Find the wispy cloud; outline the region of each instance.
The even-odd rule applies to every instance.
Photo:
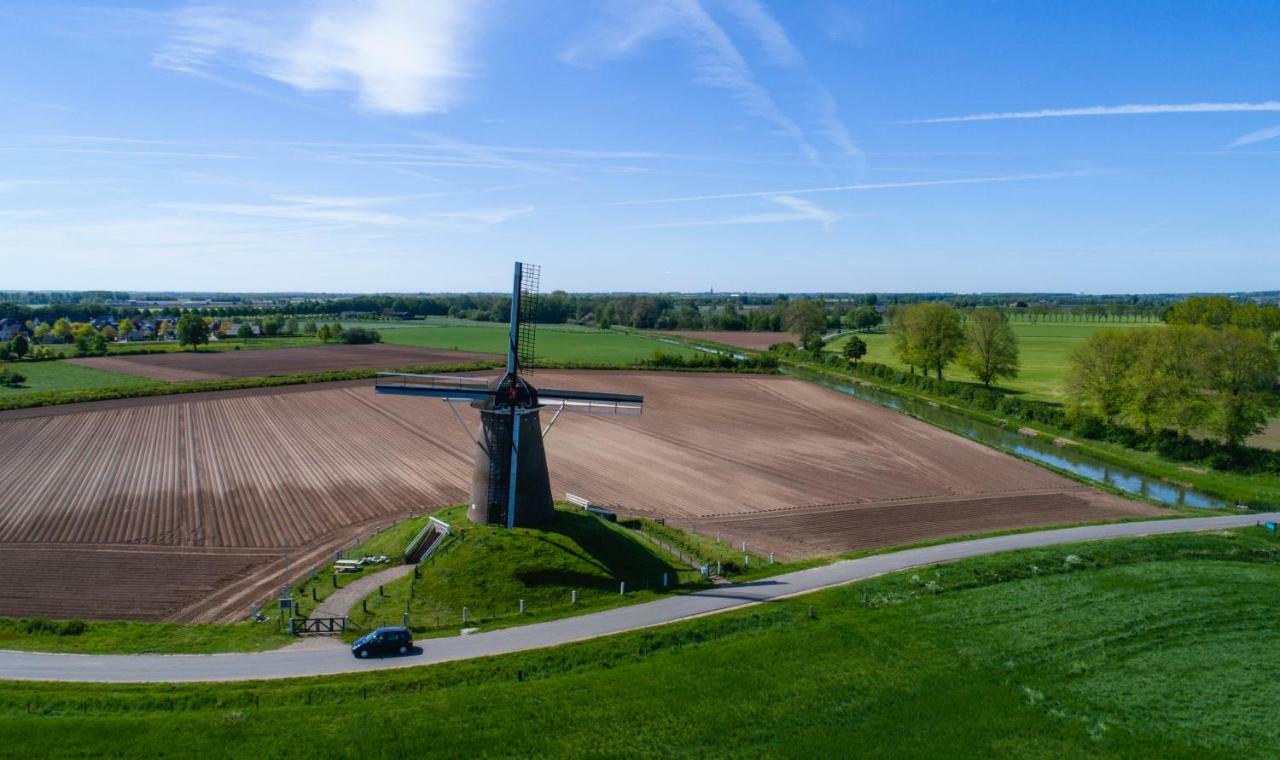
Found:
[[[602,206],[626,206],[663,204],[745,198],[771,198],[825,193],[967,185],[1073,178],[1093,175],[1088,171],[1076,171],[950,179],[854,184],[787,189],[671,197],[611,202],[595,205]]]
[[[694,82],[726,91],[750,114],[773,125],[775,129],[795,142],[812,161],[818,154],[798,124],[779,107],[770,93],[758,80],[746,59],[722,27],[711,17],[697,0],[654,0],[626,6],[616,23],[607,27],[591,38],[572,47],[562,55],[562,61],[583,64],[630,55],[649,43],[661,39],[673,38],[683,43],[693,54]]]
[[[793,43],[785,30],[758,0],[721,0],[723,4],[756,39],[774,65],[798,72],[804,80],[804,88],[810,91],[812,104],[820,132],[845,156],[862,157],[862,152],[850,131],[840,118],[836,101],[828,89],[809,74],[803,55]]]
[[[1133,104],[1114,106],[1096,106],[1075,108],[1009,112],[996,112],[944,117],[909,120],[899,123],[918,124],[1072,117],[1161,114],[1257,112],[1280,111],[1280,100],[1253,103],[1241,102],[1232,103],[1220,102],[1206,102],[1183,104]]]
[[[418,224],[458,224],[464,226],[488,227],[534,213],[534,206],[524,205],[441,211],[429,210],[411,212],[403,209],[393,212],[380,207],[392,206],[420,198],[430,198],[448,195],[462,195],[466,193],[434,193],[412,196],[325,196],[303,195],[274,196],[271,203],[209,203],[181,202],[156,204],[160,208],[199,213],[342,224],[389,226],[395,225],[410,226]]]
[[[456,101],[459,82],[470,74],[467,51],[479,4],[476,0],[372,0],[358,4],[326,0],[315,3],[239,7],[191,5],[173,13],[171,40],[152,58],[156,66],[200,76],[225,84],[255,90],[253,86],[218,72],[222,68],[264,76],[303,91],[348,91],[356,93],[362,107],[372,111],[402,114],[444,112]]]
[[[738,215],[734,216],[664,222],[634,226],[634,229],[674,228],[798,222],[818,222],[826,229],[836,222],[849,216],[832,211],[802,198],[784,194],[763,196],[768,200],[784,207],[785,211]]]
[[[1254,131],[1241,136],[1227,146],[1229,148],[1233,148],[1265,141],[1277,138],[1280,138],[1280,125]]]

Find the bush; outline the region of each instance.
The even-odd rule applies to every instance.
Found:
[[[696,356],[687,358],[681,355],[669,354],[660,350],[655,352],[651,358],[639,360],[633,366],[644,369],[682,369],[775,370],[778,365],[777,358],[765,355],[749,356],[743,359],[737,359],[732,355],[724,353],[715,354],[701,353]]]
[[[20,619],[16,622],[18,630],[25,634],[40,635],[77,636],[85,632],[89,626],[82,620],[55,621],[42,617],[36,618]]]
[[[11,368],[4,367],[0,369],[0,386],[9,387],[19,387],[27,380],[26,376]]]
[[[352,345],[361,344],[381,343],[381,335],[375,330],[368,329],[363,327],[356,326],[344,329],[338,338],[339,342]]]

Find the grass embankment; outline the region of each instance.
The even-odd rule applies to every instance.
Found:
[[[61,391],[35,391],[12,395],[0,395],[0,410],[16,409],[115,399],[162,396],[190,393],[272,387],[375,378],[379,370],[365,369],[248,377],[186,382],[164,382],[126,376],[142,383]],[[399,371],[448,373],[490,369],[500,366],[498,362],[474,362],[462,364],[422,366],[401,368]],[[110,376],[118,373],[103,373]]]
[[[316,569],[314,577],[308,576],[293,587],[293,595],[298,608],[298,614],[304,617],[310,614],[318,604],[333,594],[337,589],[365,576],[402,563],[404,549],[413,538],[428,522],[430,516],[422,515],[394,523],[357,542],[355,546],[342,552],[344,558],[351,559],[386,556],[391,560],[389,564],[371,564],[363,566],[359,572],[334,574],[334,562],[327,563],[321,568]]]
[[[361,675],[226,685],[108,685],[12,683],[0,693],[0,742],[49,755],[184,754],[294,754],[300,746],[338,747],[338,755],[650,755],[691,757],[776,754],[791,756],[1266,757],[1280,753],[1280,725],[1265,718],[1280,693],[1280,642],[1273,634],[1274,609],[1280,600],[1277,539],[1256,528],[1225,533],[1136,538],[1039,549],[908,571],[802,597],[624,635],[502,657]]]
[[[644,518],[633,518],[622,521],[625,528],[638,531],[669,547],[666,552],[682,552],[694,562],[708,564],[712,573],[718,572],[726,580],[737,582],[753,580],[830,562],[832,558],[823,558],[791,562],[771,561],[769,554],[759,554],[749,542],[744,553],[740,541],[735,543],[726,537],[718,541],[715,535],[707,536]]]
[[[358,605],[350,619],[363,628],[401,624],[407,607],[411,627],[421,635],[454,635],[464,625],[462,608],[467,607],[466,625],[489,629],[545,620],[652,600],[668,592],[705,585],[699,573],[626,530],[580,510],[559,506],[555,520],[541,526],[511,529],[470,523],[462,505],[436,514],[452,526],[449,543],[420,568],[417,578],[410,576],[385,586],[385,596],[375,593],[367,597],[368,615]],[[519,614],[520,599],[525,600],[525,613]],[[664,590],[661,582],[665,572],[669,586]],[[620,593],[624,581],[626,594]]]

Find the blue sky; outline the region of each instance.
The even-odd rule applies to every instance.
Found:
[[[1280,289],[1280,4],[1272,2],[858,2],[719,0],[629,3],[375,0],[217,4],[8,2],[0,16],[0,289],[113,289],[401,291],[500,290],[512,258],[542,263],[545,287],[573,290],[1000,291],[1139,292]]]

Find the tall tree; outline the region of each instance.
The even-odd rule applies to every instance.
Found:
[[[28,339],[23,333],[18,333],[13,339],[10,344],[10,348],[13,353],[18,359],[22,359],[28,352],[30,348],[30,344]]]
[[[949,304],[941,302],[925,302],[912,304],[896,311],[890,326],[894,336],[894,349],[903,362],[913,367],[919,367],[926,373],[933,371],[938,379],[943,379],[944,369],[959,356],[965,344],[965,334],[959,313]]]
[[[1277,356],[1263,332],[1227,326],[1217,332],[1212,345],[1212,353],[1207,362],[1206,384],[1215,402],[1215,412],[1209,419],[1209,429],[1234,447],[1263,429],[1271,415],[1280,407],[1280,396],[1276,394]]]
[[[1068,355],[1068,370],[1065,386],[1069,404],[1074,411],[1094,414],[1111,424],[1119,416],[1129,399],[1129,373],[1135,361],[1135,347],[1143,337],[1133,330],[1111,328],[1095,331]]]
[[[860,337],[854,335],[848,337],[842,351],[843,355],[850,363],[855,365],[867,354],[868,348],[866,342]]]
[[[808,299],[801,299],[792,302],[787,306],[786,315],[786,326],[788,331],[797,335],[803,345],[810,342],[812,338],[820,336],[826,327],[826,319],[824,310],[818,302]]]
[[[997,379],[1003,377],[1017,377],[1020,367],[1019,352],[1017,338],[1002,312],[992,308],[981,308],[973,310],[966,327],[966,346],[960,357],[961,364],[988,387]]]
[[[198,350],[199,344],[208,344],[210,335],[209,326],[202,317],[192,312],[187,312],[180,317],[177,324],[177,336],[181,346],[191,345],[194,350]]]

